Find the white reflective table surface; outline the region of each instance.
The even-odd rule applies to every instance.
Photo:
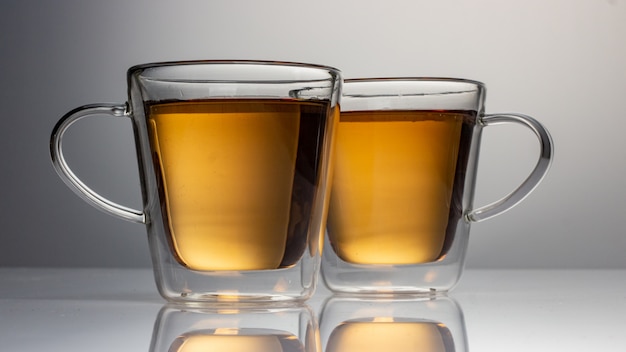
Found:
[[[363,345],[380,348],[376,343],[383,343],[395,350],[415,350],[430,338],[423,335],[430,328],[424,323],[433,322],[441,335],[432,351],[626,351],[626,270],[466,270],[459,284],[446,298],[408,298],[375,300],[331,295],[321,284],[315,296],[299,309],[310,313],[314,326],[319,325],[319,330],[305,333],[320,337],[319,343],[311,339],[305,349],[291,348],[273,349],[256,344],[255,351],[343,351]],[[169,314],[167,304],[157,293],[150,270],[132,269],[40,269],[2,268],[0,272],[0,351],[174,351],[177,345],[167,339],[179,333],[164,331],[167,327],[184,325],[176,314],[186,310],[172,307],[174,314]],[[202,322],[216,322],[215,317],[226,312],[229,319],[251,319],[263,329],[268,316],[238,315],[223,310],[210,312],[211,316]],[[359,325],[364,322],[388,322],[395,318],[397,322],[412,322],[392,329],[393,325]],[[286,314],[276,312],[280,324],[290,324]],[[194,327],[200,325],[197,313],[188,324]],[[207,351],[218,351],[213,345]],[[338,336],[343,344],[336,343]]]

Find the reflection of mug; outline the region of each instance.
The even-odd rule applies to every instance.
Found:
[[[218,351],[228,352],[235,351],[280,352],[295,352],[304,351],[304,347],[298,339],[293,335],[283,331],[268,329],[219,329],[196,330],[179,335],[173,342],[168,350],[170,352],[185,352]]]
[[[450,289],[459,278],[466,249],[470,223],[497,215],[518,203],[536,186],[548,170],[552,155],[552,144],[549,134],[541,124],[529,117],[517,114],[483,115],[485,88],[480,82],[446,79],[361,79],[344,81],[340,121],[336,137],[334,172],[327,226],[328,244],[324,249],[322,272],[327,285],[335,291],[358,292],[417,292]],[[501,201],[479,209],[473,208],[473,196],[480,138],[484,126],[505,122],[522,124],[536,133],[540,144],[539,162],[527,180],[516,190]]]
[[[326,198],[332,130],[336,123],[338,94],[341,79],[338,71],[327,67],[288,63],[254,62],[202,61],[142,65],[129,69],[129,101],[127,105],[94,105],[78,108],[62,118],[53,131],[51,148],[53,163],[61,178],[82,198],[108,213],[147,225],[157,284],[162,295],[171,300],[283,300],[307,298],[314,289],[319,262],[319,244]],[[68,167],[62,153],[62,135],[70,125],[83,117],[97,114],[129,117],[133,122],[144,202],[144,210],[133,210],[111,202],[88,188]]]
[[[320,328],[321,342],[325,352],[358,351],[379,351],[383,350],[396,351],[453,352],[461,352],[466,350],[466,338],[463,317],[459,306],[448,297],[402,297],[376,298],[339,296],[332,298],[325,303],[320,320]]]
[[[444,325],[438,322],[423,320],[384,319],[376,318],[345,321],[335,328],[329,337],[325,352],[362,351],[379,351],[387,349],[391,351],[416,351],[439,352],[450,352],[455,351],[453,341],[448,328]]]
[[[161,310],[155,323],[150,352],[192,352],[205,351],[226,352],[247,351],[270,352],[313,352],[319,350],[318,332],[317,325],[311,311],[307,306],[275,307],[270,306],[256,307],[249,306],[241,307],[232,306],[219,308],[213,306],[199,307],[165,306]]]

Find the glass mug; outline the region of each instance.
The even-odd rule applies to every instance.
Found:
[[[338,102],[341,83],[340,72],[334,68],[296,63],[253,61],[194,61],[138,65],[128,70],[128,104],[113,105],[101,104],[84,106],[67,113],[54,128],[51,139],[51,155],[54,167],[65,183],[87,202],[112,215],[146,225],[156,282],[162,297],[174,301],[263,301],[302,300],[308,298],[315,288],[319,266],[324,215],[326,209],[333,130],[338,118]],[[132,121],[142,190],[143,210],[131,209],[115,203],[94,192],[74,174],[64,159],[62,148],[63,133],[75,122],[90,115],[125,117]]]
[[[448,291],[455,285],[461,275],[471,223],[491,218],[511,208],[527,196],[545,176],[552,160],[553,146],[549,132],[533,118],[519,114],[484,115],[485,87],[482,83],[468,80],[428,78],[386,78],[344,80],[340,119],[336,136],[332,185],[328,217],[326,243],[323,250],[322,277],[332,291],[363,293],[411,293]],[[500,123],[516,123],[531,129],[537,137],[540,145],[538,162],[528,178],[513,192],[495,203],[479,208],[473,206],[474,190],[481,134],[484,127]]]

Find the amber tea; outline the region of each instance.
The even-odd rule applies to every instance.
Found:
[[[300,259],[306,246],[311,208],[315,192],[319,158],[328,104],[293,100],[253,100],[228,99],[218,100],[147,103],[146,112],[161,203],[165,228],[173,251],[180,263],[193,270],[263,270],[291,266]]]
[[[387,264],[392,265],[425,263],[435,261],[444,254],[455,233],[455,226],[462,213],[461,200],[463,192],[463,184],[475,115],[474,111],[354,111],[342,112],[336,137],[334,173],[328,220],[328,235],[333,249],[342,260],[356,264]]]

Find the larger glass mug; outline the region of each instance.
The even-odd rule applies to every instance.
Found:
[[[533,118],[519,114],[484,115],[485,86],[481,83],[467,80],[427,78],[398,78],[394,79],[365,79],[345,80],[343,87],[340,122],[337,129],[332,187],[328,216],[327,239],[322,258],[322,277],[331,290],[344,292],[383,293],[448,291],[455,285],[461,275],[471,223],[491,218],[513,207],[531,192],[546,174],[552,159],[552,142],[548,131]],[[473,202],[480,141],[483,128],[500,123],[514,123],[527,127],[535,133],[540,145],[538,162],[528,178],[513,193],[490,205],[475,209]]]
[[[171,301],[253,301],[304,300],[314,292],[319,269],[321,237],[327,199],[330,154],[334,127],[338,118],[338,102],[341,80],[339,71],[329,67],[292,63],[239,61],[199,61],[149,64],[132,67],[128,72],[128,104],[100,104],[80,107],[66,114],[56,126],[51,136],[51,155],[55,169],[66,184],[87,202],[112,215],[146,225],[157,287],[162,296]],[[90,115],[107,115],[131,119],[135,137],[144,209],[131,209],[115,203],[94,192],[73,173],[66,162],[62,150],[63,133],[76,121]]]

